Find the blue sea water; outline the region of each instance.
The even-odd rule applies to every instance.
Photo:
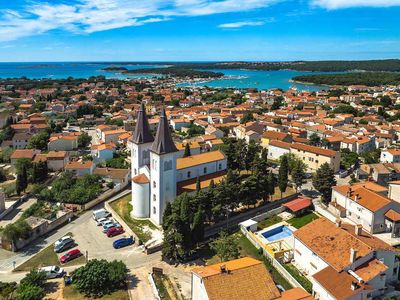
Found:
[[[211,71],[224,73],[227,78],[217,79],[210,81],[191,84],[189,85],[200,86],[205,86],[217,88],[217,87],[224,88],[256,88],[260,90],[275,88],[280,88],[284,90],[287,90],[294,87],[299,90],[312,91],[317,91],[327,89],[328,86],[302,84],[290,82],[290,79],[296,76],[311,74],[324,74],[317,72],[304,72],[289,70],[267,71],[246,70],[236,69],[220,70],[216,69]],[[182,84],[187,86],[189,84]]]
[[[78,78],[85,78],[102,75],[108,78],[117,78],[121,79],[130,78],[150,78],[155,75],[149,74],[145,74],[125,75],[118,72],[112,72],[102,71],[102,69],[112,65],[105,63],[73,62],[68,62],[31,63],[0,63],[0,78],[18,78],[24,76],[31,79],[39,79],[43,78],[58,79],[71,77]],[[181,84],[181,86],[193,85],[198,86],[242,88],[255,88],[260,89],[280,88],[285,90],[294,87],[299,90],[318,91],[316,90],[326,89],[326,86],[297,84],[289,81],[292,77],[311,73],[309,72],[299,72],[290,70],[268,71],[238,70],[236,69],[229,69],[225,70],[211,70],[226,74],[226,78],[219,79],[203,82],[197,82],[194,84]],[[117,66],[125,67],[129,69],[135,69],[161,67],[166,65],[148,64],[114,64]]]

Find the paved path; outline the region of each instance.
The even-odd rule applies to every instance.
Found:
[[[26,201],[22,202],[6,215],[4,216],[0,222],[0,227],[4,227],[10,223],[13,223],[17,221],[21,216],[23,212],[27,210],[30,206],[37,202],[37,198],[30,198]]]

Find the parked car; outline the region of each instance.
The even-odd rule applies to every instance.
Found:
[[[124,229],[121,227],[112,227],[114,228],[110,228],[107,232],[106,231],[107,237],[112,237],[118,235],[122,233],[124,233]]]
[[[48,267],[43,267],[38,270],[41,271],[45,273],[48,279],[63,277],[66,272],[65,272],[63,268],[61,268],[58,266],[46,266]]]
[[[117,223],[112,219],[108,219],[104,220],[102,223],[101,221],[101,226],[103,226],[103,227],[107,225]]]
[[[65,236],[57,240],[54,244],[55,248],[58,244],[62,243],[66,240],[72,239],[72,237],[70,236]]]
[[[108,218],[99,218],[101,219],[97,219],[96,222],[97,226],[104,225],[102,223],[108,220]]]
[[[54,251],[57,253],[59,253],[67,250],[72,248],[76,245],[75,241],[71,238],[67,239],[66,239],[59,243],[54,247]]]
[[[100,210],[94,210],[93,213],[93,219],[97,221],[98,219],[103,218],[107,218],[111,216],[111,212],[110,214],[107,210],[103,209],[98,209]]]
[[[65,263],[70,261],[83,255],[80,251],[79,249],[76,249],[72,250],[60,257],[60,261],[61,263]]]
[[[116,250],[117,249],[131,245],[134,243],[134,239],[132,235],[131,237],[126,238],[122,238],[117,240],[113,242],[113,246]]]
[[[120,227],[122,226],[118,223],[110,223],[103,226],[103,233],[107,233],[108,230],[115,227]]]

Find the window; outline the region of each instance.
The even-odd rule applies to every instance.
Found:
[[[137,175],[137,169],[135,167],[134,171],[134,174]]]
[[[156,201],[156,196],[157,195],[153,194],[153,201]]]
[[[208,168],[204,167],[203,172],[205,175],[207,173],[207,169]]]
[[[168,161],[165,161],[164,164],[164,171],[168,171],[172,169],[172,160]]]
[[[156,188],[156,183],[157,182],[153,181],[153,188]]]
[[[220,163],[218,167],[220,171],[222,168],[222,164]]]
[[[153,214],[156,214],[156,207],[153,207]]]
[[[191,172],[189,170],[187,173],[187,178],[190,178],[191,176]]]

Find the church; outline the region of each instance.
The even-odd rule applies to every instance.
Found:
[[[224,154],[220,151],[204,152],[186,157],[182,157],[182,151],[178,151],[177,147],[172,139],[168,120],[164,108],[162,109],[155,138],[153,137],[145,110],[144,104],[142,103],[137,115],[136,126],[130,144],[131,155],[132,189],[132,217],[137,218],[149,218],[157,225],[161,225],[164,210],[168,202],[174,201],[178,193],[184,191],[184,186],[192,186],[198,177],[202,182],[201,187],[206,186],[204,183],[208,182],[214,178],[220,178],[226,172],[227,166],[227,160]]]

